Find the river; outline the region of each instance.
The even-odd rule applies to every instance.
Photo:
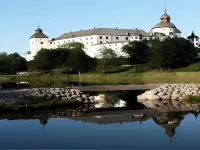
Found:
[[[139,90],[131,90],[125,91],[122,90],[118,91],[87,91],[87,93],[102,97],[104,101],[93,109],[86,105],[69,108],[56,109],[32,112],[14,113],[0,113],[0,126],[1,124],[0,133],[1,133],[0,140],[1,142],[0,149],[115,149],[184,149],[198,149],[200,145],[198,138],[200,137],[200,120],[197,112],[161,112],[147,108],[143,105],[137,102],[136,96],[145,91]]]

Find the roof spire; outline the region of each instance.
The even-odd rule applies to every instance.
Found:
[[[165,6],[165,15],[167,13],[166,8],[166,3]]]
[[[38,22],[38,29],[39,27],[39,20]]]

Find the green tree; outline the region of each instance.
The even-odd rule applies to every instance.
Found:
[[[9,58],[7,54],[8,53],[3,53],[5,52],[1,53],[0,54],[0,74],[6,74],[7,72],[8,66]]]
[[[52,60],[51,61],[52,55],[52,50],[47,49],[43,49],[39,51],[34,58],[33,62],[31,63],[32,67],[32,68],[42,70],[49,70],[53,69],[54,64]]]
[[[27,68],[27,63],[26,59],[22,57],[17,53],[12,53],[14,54],[10,54],[8,55],[9,59],[8,66],[10,69],[10,73],[12,74],[16,74],[18,72],[22,71],[26,71],[28,67]]]
[[[69,43],[66,43],[62,45],[59,45],[58,48],[63,48],[70,49],[77,48],[84,49],[85,47],[83,43],[77,42],[73,42]]]
[[[38,52],[36,56],[35,56],[33,61],[29,63],[30,67],[33,69],[46,70],[59,69],[60,71],[60,73],[65,66],[65,63],[67,59],[69,54],[69,50],[65,48],[56,48],[58,49],[51,50],[47,49],[43,49]]]
[[[71,49],[69,53],[69,56],[66,62],[64,63],[69,67],[71,67],[69,68],[76,72],[83,72],[91,70],[95,68],[96,64],[96,63],[95,59],[92,58],[85,53],[85,51],[80,48],[73,48],[75,49]]]
[[[103,68],[107,66],[114,66],[118,64],[118,59],[117,55],[114,50],[113,50],[110,48],[108,48],[104,46],[105,47],[103,47],[99,49],[99,53],[97,55],[98,59],[99,58],[98,62],[98,66],[102,67]]]
[[[160,46],[154,49],[151,49],[150,58],[150,63],[153,67],[160,68],[164,68],[168,69],[182,67],[187,65],[193,62],[195,57],[197,54],[197,53],[193,45],[187,40],[183,38],[170,38],[172,39],[167,39],[162,42],[161,42]]]
[[[127,54],[128,54],[128,59],[130,64],[144,64],[146,61],[146,53],[149,47],[145,41],[132,41],[134,42],[130,42],[122,47],[122,51]]]

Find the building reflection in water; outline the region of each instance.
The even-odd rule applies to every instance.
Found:
[[[166,134],[168,135],[170,139],[170,143],[172,143],[172,138],[175,134],[176,132],[175,130],[180,124],[186,114],[185,112],[157,112],[152,118],[156,123],[166,130]]]

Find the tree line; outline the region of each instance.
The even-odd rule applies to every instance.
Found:
[[[132,41],[122,47],[122,52],[126,55],[120,56],[117,55],[114,50],[106,47],[99,49],[98,57],[93,58],[87,55],[84,49],[84,44],[76,42],[67,44],[61,45],[56,49],[51,50],[49,49],[43,49],[38,52],[32,61],[27,62],[23,57],[16,53],[10,54],[0,53],[0,74],[15,74],[20,71],[32,71],[36,70],[41,71],[52,71],[59,73],[67,73],[90,72],[101,72],[105,73],[114,72],[117,70],[122,71],[126,69],[126,67],[120,67],[123,65],[131,65],[136,68],[141,65],[148,65],[152,69],[171,69],[184,67],[199,60],[196,57],[200,51],[199,49],[194,47],[189,41],[183,38],[168,38],[162,41],[155,39],[148,41]]]

